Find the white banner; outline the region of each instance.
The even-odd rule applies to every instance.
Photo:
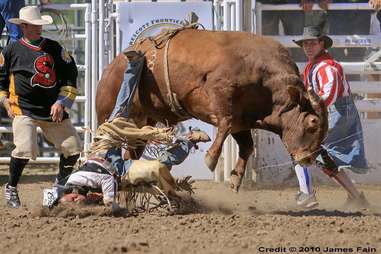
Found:
[[[199,18],[198,22],[202,24],[205,28],[209,30],[213,29],[212,10],[212,2],[176,2],[172,3],[168,2],[163,3],[159,2],[124,2],[120,3],[117,3],[117,7],[120,25],[119,23],[122,41],[122,49],[126,48],[135,42],[138,38],[154,35],[160,32],[162,28],[174,27],[180,27],[183,23],[184,20],[190,12],[194,12]]]
[[[117,4],[117,10],[119,17],[119,27],[121,35],[121,49],[125,49],[139,39],[143,37],[151,36],[159,33],[161,29],[170,27],[175,28],[181,26],[189,13],[194,12],[199,18],[198,22],[203,25],[206,29],[213,30],[212,7],[212,2],[176,2],[172,3],[168,2],[122,2]],[[204,144],[199,144],[199,150],[191,153],[189,157],[183,163],[178,166],[174,167],[173,173],[178,176],[183,175],[191,175],[197,179],[211,179],[213,175],[206,166],[204,162],[205,153],[211,144],[211,142]],[[213,126],[207,124],[196,120],[189,120],[181,124],[185,133],[189,126],[196,127],[207,132],[213,140]]]

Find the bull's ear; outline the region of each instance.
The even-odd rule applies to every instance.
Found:
[[[303,94],[303,90],[299,87],[295,86],[289,86],[291,85],[287,86],[287,90],[291,100],[296,104],[300,104],[300,103],[302,99]]]

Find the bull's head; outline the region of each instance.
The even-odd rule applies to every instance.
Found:
[[[292,109],[281,115],[282,123],[282,139],[292,157],[300,164],[310,164],[314,162],[320,150],[320,146],[327,133],[328,127],[328,116],[326,107],[323,102],[315,92],[311,89],[306,93],[302,88],[295,86],[288,86],[287,90],[293,105]]]

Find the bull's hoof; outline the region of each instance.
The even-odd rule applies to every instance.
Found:
[[[205,156],[205,162],[208,168],[209,168],[213,173],[215,169],[218,161],[218,158],[217,158],[210,156],[209,152],[207,152]]]
[[[361,194],[358,198],[354,198],[348,197],[344,205],[344,208],[351,209],[357,209],[364,208],[368,208],[370,205],[364,194],[365,193],[361,193]]]
[[[230,181],[230,187],[233,192],[238,193],[239,191],[239,189],[241,185],[242,180],[242,176],[238,175],[234,170],[231,172]]]

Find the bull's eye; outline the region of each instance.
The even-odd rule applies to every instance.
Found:
[[[316,126],[310,126],[306,128],[306,132],[311,133],[315,133],[317,131],[318,127]]]

